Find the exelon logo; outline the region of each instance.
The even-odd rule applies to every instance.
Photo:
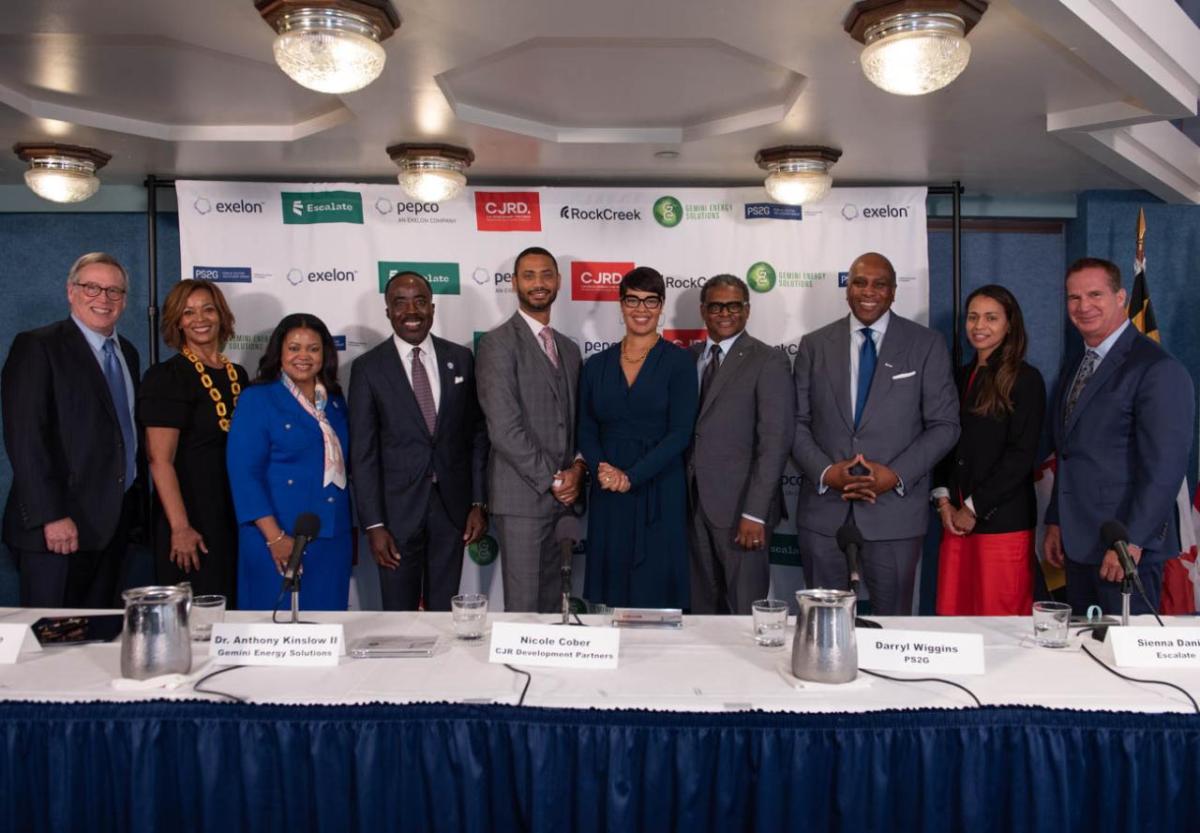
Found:
[[[348,191],[324,191],[320,192],[281,192],[282,215],[284,224],[305,224],[340,223],[363,224],[362,198],[360,193]]]
[[[214,202],[205,197],[198,197],[192,205],[197,214],[206,215],[213,212],[220,214],[264,214],[264,203],[242,199],[227,201],[218,200]]]
[[[312,283],[337,282],[355,282],[358,277],[358,270],[333,267],[328,269],[310,270],[299,268],[291,268],[286,275],[288,282],[295,286],[305,282]]]

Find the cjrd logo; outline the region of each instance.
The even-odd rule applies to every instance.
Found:
[[[475,196],[477,227],[479,231],[497,231],[501,232],[524,231],[541,231],[541,221],[539,195],[537,192],[498,192],[476,191]]]
[[[571,300],[608,301],[617,301],[619,297],[619,285],[624,274],[636,268],[634,262],[601,262],[573,261],[572,266]]]
[[[696,329],[664,329],[662,332],[662,338],[681,347],[686,349],[694,344],[703,343],[707,340],[707,330],[703,328]]]

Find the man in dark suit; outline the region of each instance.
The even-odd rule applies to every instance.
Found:
[[[415,272],[399,272],[385,286],[386,312],[395,334],[354,361],[349,391],[350,463],[358,515],[378,567],[384,610],[416,610],[423,596],[426,610],[446,611],[459,588],[464,546],[479,540],[487,529],[485,468],[488,454],[486,427],[477,402],[473,357],[468,349],[430,334],[435,308],[428,280]]]
[[[1158,609],[1164,561],[1179,554],[1174,502],[1188,462],[1194,429],[1194,388],[1186,368],[1156,343],[1138,332],[1128,320],[1119,269],[1112,262],[1087,257],[1072,264],[1066,275],[1067,313],[1086,346],[1083,357],[1060,377],[1051,415],[1057,465],[1053,491],[1046,513],[1045,556],[1053,565],[1065,566],[1068,601],[1080,615],[1093,603],[1110,613],[1120,609],[1120,582],[1124,576],[1115,550],[1105,548],[1099,529],[1107,521],[1116,520],[1126,527],[1130,552],[1149,599],[1149,606],[1135,594],[1130,609],[1144,614]]]
[[[92,253],[80,257],[70,269],[67,284],[70,318],[17,336],[0,375],[5,444],[13,470],[13,483],[4,514],[3,537],[19,563],[21,605],[35,607],[113,607],[131,522],[137,510],[137,442],[133,408],[139,376],[139,355],[131,343],[116,333],[116,324],[126,306],[128,279],[125,270],[110,254]]]
[[[545,248],[530,247],[519,254],[514,264],[513,284],[520,304],[514,316],[482,337],[478,353],[479,400],[487,420],[491,449],[489,481],[493,518],[500,544],[505,610],[553,612],[560,604],[560,558],[555,528],[578,498],[587,466],[576,456],[575,437],[576,404],[581,355],[575,343],[550,327],[550,312],[562,280],[554,257]]]
[[[959,434],[958,401],[945,342],[937,333],[890,312],[896,289],[896,273],[891,263],[881,254],[869,253],[857,257],[848,272],[847,293],[850,315],[803,337],[795,363],[796,425],[793,454],[803,474],[796,518],[805,581],[809,587],[848,588],[848,567],[834,537],[841,524],[853,520],[866,542],[860,555],[873,610],[880,615],[910,615],[916,568],[929,516],[930,470],[954,445]]]
[[[753,601],[767,597],[770,580],[769,551],[770,534],[781,515],[780,479],[790,451],[794,432],[794,400],[786,355],[744,332],[750,313],[748,287],[732,274],[709,277],[701,290],[700,311],[709,335],[705,342],[692,345],[700,386],[700,404],[687,466],[691,512],[691,613],[750,615]]]

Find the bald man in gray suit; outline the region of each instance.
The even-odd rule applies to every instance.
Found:
[[[559,521],[578,499],[587,468],[576,456],[575,439],[576,397],[582,355],[573,341],[550,328],[550,311],[562,281],[553,255],[541,247],[532,247],[519,254],[514,264],[513,283],[520,307],[510,319],[485,335],[480,343],[476,364],[478,400],[485,415],[491,444],[488,475],[491,519],[499,538],[505,610],[552,612],[560,606],[560,558],[555,531]]]
[[[867,253],[855,259],[848,274],[847,293],[850,314],[802,338],[793,371],[796,399],[796,429],[792,453],[803,474],[796,519],[800,551],[807,586],[846,590],[849,586],[848,566],[834,539],[842,524],[852,520],[863,534],[862,569],[874,612],[881,615],[910,615],[916,568],[929,516],[929,471],[954,445],[959,434],[958,401],[946,345],[941,336],[890,311],[897,287],[894,266],[881,254]]]

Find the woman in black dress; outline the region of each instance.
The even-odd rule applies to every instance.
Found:
[[[229,361],[220,351],[234,332],[234,318],[218,286],[205,280],[182,281],[166,296],[160,330],[166,344],[180,351],[175,357],[147,369],[139,394],[139,419],[145,430],[145,447],[155,488],[155,552],[157,581],[163,585],[189,581],[195,594],[220,594],[225,596],[233,608],[237,583],[237,528],[226,470],[226,440],[237,399],[247,378],[245,369]]]

